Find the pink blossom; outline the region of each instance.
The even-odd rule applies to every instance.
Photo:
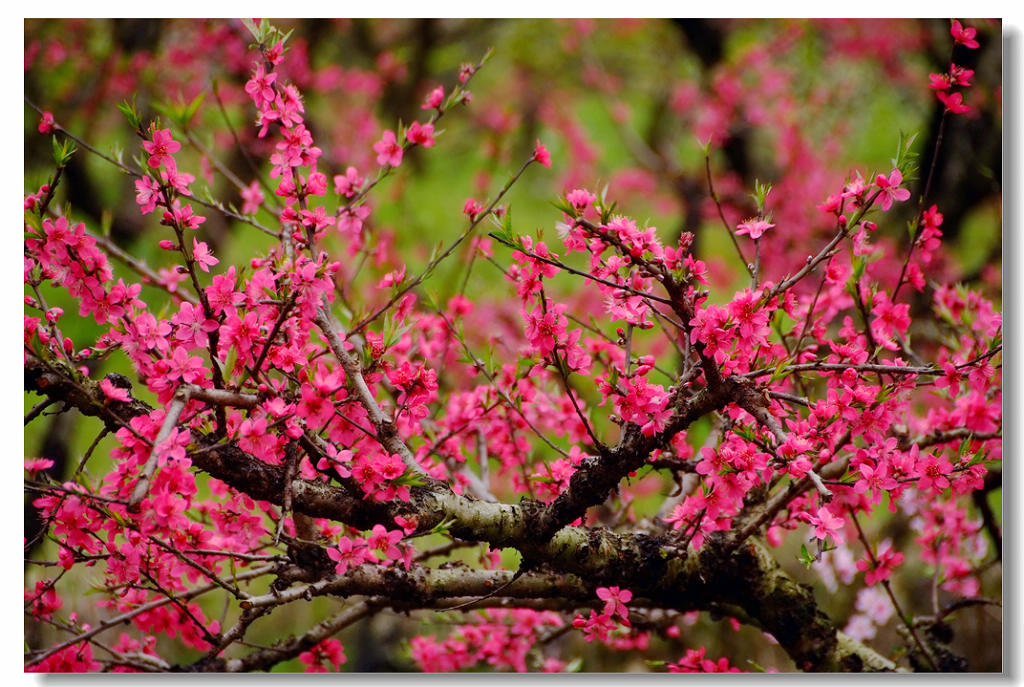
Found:
[[[954,467],[946,458],[930,453],[919,456],[915,465],[915,473],[918,478],[917,487],[923,491],[942,491],[950,486],[949,475]],[[919,448],[915,444],[913,449]],[[916,455],[918,451],[912,451]]]
[[[47,458],[26,458],[24,462],[24,469],[31,474],[48,469],[54,465],[54,461]]]
[[[879,548],[879,552],[874,558],[874,563],[870,558],[858,560],[855,565],[859,571],[865,572],[865,584],[870,586],[889,578],[891,574],[904,560],[904,555],[893,550],[891,540],[885,540]]]
[[[359,176],[356,167],[348,166],[344,175],[335,175],[333,178],[335,193],[350,198],[354,197],[364,183],[363,177]]]
[[[183,302],[180,307],[179,312],[174,315],[171,320],[172,324],[176,326],[175,339],[188,345],[200,346],[205,347],[208,342],[208,334],[217,329],[219,325],[215,320],[206,318],[201,305]]]
[[[831,536],[836,543],[842,543],[844,539],[842,534],[842,530],[845,524],[845,520],[841,517],[835,516],[827,507],[823,506],[817,510],[817,515],[806,515],[806,519],[815,527],[814,534],[816,538],[823,540]]]
[[[277,96],[273,85],[277,77],[276,73],[272,72],[268,74],[265,70],[263,63],[258,63],[252,77],[245,85],[245,91],[249,94],[257,108],[263,109],[265,105],[273,102]]]
[[[545,167],[550,168],[551,166],[551,158],[549,153],[545,146],[537,139],[532,159],[536,161]]]
[[[325,470],[332,469],[342,477],[347,477],[351,476],[351,472],[346,465],[351,461],[353,455],[352,451],[345,449],[339,450],[331,444],[326,444],[326,456],[318,460],[316,467],[319,470]],[[274,414],[279,416],[284,413],[275,411]],[[283,399],[276,399],[283,404]]]
[[[160,284],[164,286],[170,293],[176,293],[178,284],[188,279],[188,275],[187,270],[183,271],[177,269],[159,268],[157,272]],[[179,264],[176,268],[182,268]]]
[[[872,323],[872,328],[886,338],[905,334],[911,323],[908,304],[894,304],[882,291],[876,294],[876,302],[872,309],[872,313],[876,316]]]
[[[275,66],[281,63],[282,59],[283,59],[284,49],[283,41],[278,41],[277,43],[263,52],[264,56],[268,62]]]
[[[949,77],[952,84],[959,86],[967,87],[971,86],[970,79],[974,77],[975,72],[974,70],[951,63],[950,68]]]
[[[574,189],[567,194],[566,198],[570,205],[579,213],[583,212],[597,200],[597,196],[591,192],[581,189]]]
[[[471,220],[475,220],[476,216],[485,209],[483,205],[471,198],[467,198],[463,207],[463,213],[467,215]]]
[[[625,605],[633,598],[632,592],[627,589],[621,589],[617,586],[611,587],[598,587],[596,591],[596,596],[605,602],[604,614],[611,616],[617,616],[622,620],[624,625],[629,626],[628,615],[628,611]]]
[[[187,187],[196,179],[193,175],[187,173],[179,172],[176,168],[172,168],[159,170],[161,177],[166,185],[172,188],[180,194],[188,196],[192,194]]]
[[[209,268],[219,263],[219,260],[213,256],[205,242],[199,242],[193,237],[193,257],[202,271],[209,272]]]
[[[372,559],[366,545],[361,542],[354,542],[347,537],[341,537],[336,546],[327,549],[327,554],[330,559],[336,562],[335,571],[336,575],[344,575],[348,569],[357,567]]]
[[[299,661],[306,665],[306,672],[328,672],[324,662],[329,663],[335,671],[339,670],[341,664],[346,663],[347,659],[340,641],[333,638],[327,638],[308,651],[299,654]]]
[[[162,201],[162,195],[160,191],[160,185],[149,176],[144,176],[140,179],[135,181],[135,185],[137,190],[136,202],[140,207],[141,214],[148,214],[154,211],[158,202]]]
[[[214,276],[211,285],[206,289],[208,301],[214,314],[219,314],[241,304],[245,299],[244,295],[234,290],[236,278],[234,266],[230,266],[226,274]]]
[[[401,477],[404,473],[406,468],[405,464],[400,455],[393,454],[381,459],[378,463],[377,468],[378,473],[386,480],[393,480]]]
[[[124,402],[129,402],[131,398],[127,390],[113,385],[109,378],[105,378],[101,380],[99,385],[101,389],[108,398],[115,401]]]
[[[883,625],[893,616],[895,610],[886,592],[878,587],[868,586],[858,591],[855,608],[873,620],[876,624]],[[891,548],[891,542],[887,540],[882,546]]]
[[[953,20],[951,26],[950,32],[956,44],[960,44],[969,49],[975,49],[979,47],[979,43],[975,39],[977,32],[976,28],[964,28],[959,20]]]
[[[171,133],[169,129],[163,129],[152,132],[152,141],[143,141],[143,146],[150,155],[148,162],[149,167],[157,168],[163,165],[170,169],[175,168],[175,164],[172,154],[180,150],[181,144],[173,140]]]
[[[526,336],[537,355],[544,356],[552,352],[558,343],[564,343],[566,336],[566,328],[568,321],[562,314],[567,306],[563,304],[558,304],[548,308],[547,312],[543,312],[540,308],[529,314],[527,320]]]
[[[193,214],[192,205],[188,204],[183,207],[175,207],[173,213],[165,211],[161,223],[171,226],[177,226],[182,229],[197,229],[200,225],[206,221],[205,217]]]
[[[387,165],[394,167],[398,166],[402,163],[403,152],[402,148],[397,142],[394,132],[386,129],[381,140],[373,145],[374,152],[377,152],[377,163],[382,166]]]
[[[740,235],[748,234],[753,239],[759,239],[765,231],[776,226],[763,219],[759,218],[751,218],[738,225],[735,234]]]
[[[419,145],[428,148],[433,146],[435,142],[434,135],[434,128],[433,124],[421,124],[414,121],[406,132],[406,139],[411,143]]]
[[[881,206],[883,210],[888,210],[891,208],[893,201],[904,201],[910,198],[910,191],[899,187],[903,180],[901,172],[897,169],[893,169],[889,176],[877,175],[875,182],[877,186],[881,189],[880,200]]]
[[[379,524],[374,526],[367,540],[367,548],[373,551],[379,551],[383,556],[383,561],[398,560],[402,555],[400,550],[396,544],[403,539],[404,533],[400,530],[389,531],[382,525]]]
[[[41,116],[38,128],[39,133],[44,134],[52,134],[55,130],[55,120],[52,112],[44,111]]]
[[[971,111],[971,107],[963,102],[963,94],[959,92],[948,94],[939,90],[936,95],[945,106],[948,111],[954,114],[962,114]]]
[[[301,224],[312,229],[315,233],[319,231],[335,224],[336,220],[334,216],[326,214],[326,210],[322,206],[318,206],[312,211],[303,209],[300,213]]]
[[[670,673],[728,673],[741,672],[739,668],[730,665],[728,659],[723,657],[715,661],[705,658],[706,648],[702,646],[698,649],[688,649],[686,655],[674,664],[668,664],[667,668]]]
[[[264,201],[264,195],[259,185],[258,181],[255,180],[246,187],[242,189],[240,193],[243,203],[241,210],[241,214],[251,215],[257,212]]]
[[[603,613],[599,615],[591,609],[589,619],[577,614],[573,621],[572,625],[583,632],[585,640],[588,642],[596,640],[602,642],[607,641],[610,633],[616,626],[610,615]]]
[[[936,90],[943,91],[948,90],[951,86],[951,78],[949,74],[930,73],[929,76],[930,81],[929,88]]]
[[[438,86],[430,92],[421,107],[421,109],[427,110],[432,109],[439,109],[443,101],[444,95],[444,90],[443,86]]]

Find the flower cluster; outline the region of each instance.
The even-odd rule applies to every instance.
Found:
[[[24,195],[25,384],[43,400],[26,414],[26,423],[74,408],[100,434],[75,466],[49,454],[25,460],[26,489],[40,525],[26,547],[25,609],[34,624],[27,670],[164,670],[192,659],[194,669],[267,669],[288,660],[310,672],[338,671],[354,648],[329,635],[389,605],[422,621],[401,659],[427,671],[577,669],[552,652],[592,644],[645,655],[660,637],[678,659],[670,672],[737,672],[729,660],[680,644],[681,625],[708,620],[679,613],[736,605],[808,667],[832,666],[794,637],[814,600],[799,584],[780,584],[773,601],[722,592],[715,579],[788,579],[769,558],[792,543],[826,588],[851,587],[841,652],[887,666],[888,659],[857,643],[889,636],[878,629],[909,616],[892,602],[923,569],[943,603],[981,595],[998,528],[987,494],[999,485],[1002,450],[1002,316],[991,268],[971,277],[950,253],[964,214],[916,184],[915,152],[902,137],[893,163],[863,172],[840,169],[850,125],[831,119],[857,102],[832,84],[802,87],[790,62],[800,36],[730,51],[704,84],[680,79],[663,108],[707,144],[699,166],[626,133],[632,161],[599,190],[600,152],[565,99],[533,100],[528,114],[479,96],[468,117],[484,134],[485,171],[439,207],[463,227],[435,252],[410,250],[409,235],[433,225],[414,177],[451,149],[438,121],[469,101],[468,81],[484,63],[463,65],[451,84],[406,82],[413,72],[374,30],[363,36],[377,70],[321,64],[306,39],[292,38],[261,20],[245,20],[224,30],[205,24],[165,59],[234,80],[218,92],[216,113],[187,81],[170,80],[193,104],[160,106],[161,122],[143,122],[128,98],[121,106],[139,137],[133,168],[118,155],[108,159],[134,175],[123,205],[160,235],[131,252],[83,211],[54,202],[77,171],[66,166],[74,120],[48,101],[36,128],[55,152],[53,176]],[[892,70],[926,37],[893,29],[847,33],[840,22],[804,29],[835,42],[835,60],[870,55]],[[953,21],[954,61],[930,85],[952,115],[971,112],[959,90],[984,81],[956,53],[980,48],[979,31]],[[280,607],[326,595],[346,598],[339,613],[287,631],[274,647],[261,646],[255,621]],[[510,191],[527,172],[563,189],[538,230],[527,235],[512,217]],[[582,75],[593,95],[618,95],[612,117],[627,128],[637,104],[616,76],[590,63]],[[769,187],[753,179],[739,139],[749,128],[770,130],[763,142],[779,178]],[[26,45],[26,62],[63,63],[58,40]],[[76,589],[81,567],[97,595],[88,615]],[[137,85],[113,58],[109,93]],[[567,21],[564,48],[601,27]],[[518,575],[503,570],[500,546],[523,554]],[[237,107],[255,113],[254,125],[237,132],[229,126]],[[800,91],[824,113],[813,123],[792,94]],[[509,99],[531,82],[527,71],[502,85]],[[241,207],[214,200],[219,182],[229,183]],[[378,120],[394,106],[425,121]],[[559,143],[529,145],[538,124]],[[708,594],[697,600],[671,586],[690,583]],[[229,122],[208,136],[196,134],[213,120]],[[235,165],[249,160],[251,176],[239,179]],[[679,217],[682,228],[643,218]],[[76,65],[89,48],[72,40]],[[824,632],[831,620],[813,608]]]

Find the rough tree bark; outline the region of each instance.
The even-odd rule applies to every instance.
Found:
[[[698,555],[686,552],[664,536],[616,533],[601,527],[561,527],[548,539],[536,534],[575,512],[526,500],[514,505],[481,501],[457,495],[440,484],[413,488],[410,502],[374,503],[355,496],[343,487],[296,478],[286,485],[285,467],[266,464],[233,445],[193,431],[192,466],[256,499],[282,505],[289,490],[293,511],[317,518],[329,518],[364,530],[398,516],[415,519],[420,533],[449,522],[448,533],[462,540],[485,542],[494,548],[515,548],[534,565],[489,602],[525,606],[525,600],[566,605],[591,596],[598,585],[620,585],[634,590],[636,607],[727,612],[773,635],[802,671],[892,671],[897,666],[867,647],[841,634],[817,605],[811,589],[797,583],[783,571],[763,544],[753,537],[735,548],[724,538],[710,540]],[[366,596],[392,608],[435,607],[447,600],[481,596],[513,578],[511,572],[377,568],[364,566],[339,577],[332,575],[323,549],[277,569],[279,593],[308,598],[319,595]],[[99,418],[114,432],[134,416],[152,411],[140,400],[102,402],[97,382],[82,378],[59,363],[50,363],[26,352],[24,381],[26,389],[77,408],[82,414]],[[212,671],[265,670],[281,659],[281,648],[230,661],[217,659],[178,669]],[[338,629],[330,623],[318,632],[307,633],[291,647],[293,656]],[[604,485],[603,464],[581,468],[577,489],[593,480]],[[258,613],[265,600],[251,597],[240,602],[245,612]],[[723,385],[723,394],[735,394],[742,385]],[[633,461],[649,447],[643,442],[634,448]],[[290,585],[297,579],[310,580],[296,587]]]

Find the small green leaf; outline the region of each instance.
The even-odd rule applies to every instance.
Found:
[[[814,564],[816,559],[814,555],[810,552],[805,544],[802,543],[798,559],[801,563],[808,568],[810,568]]]
[[[772,189],[771,184],[761,182],[755,179],[754,187],[756,191],[751,196],[755,202],[758,213],[763,215],[765,211],[766,198],[770,193]]]
[[[132,128],[138,131],[141,127],[141,120],[136,109],[133,96],[133,101],[124,100],[117,105],[118,109],[124,114]]]
[[[512,229],[512,217],[511,219],[512,211],[510,206],[506,211],[502,220],[502,227],[505,232],[510,236],[514,236]]]
[[[859,282],[864,275],[867,264],[867,260],[862,256],[854,256],[853,261],[853,273],[852,282],[855,284]]]
[[[169,104],[158,101],[154,101],[152,104],[153,109],[162,115],[175,122],[178,118],[174,112],[173,107]]]
[[[245,18],[240,19],[247,30],[248,30],[255,40],[259,41],[261,36],[261,30],[251,19]]]
[[[229,347],[226,358],[223,362],[224,363],[223,367],[227,370],[233,369],[237,360],[238,356],[238,352],[237,348],[232,346],[233,347]]]
[[[617,206],[617,201],[613,201],[612,205],[606,208],[602,207],[601,218],[602,224],[606,224],[611,218]]]
[[[58,135],[51,137],[51,143],[55,164],[59,167],[65,167],[72,155],[76,152],[76,148],[73,142],[69,139],[64,139],[58,142]]]
[[[34,213],[26,212],[24,216],[25,222],[37,232],[41,232],[41,218]]]
[[[574,208],[566,201],[562,199],[557,200],[559,201],[550,201],[550,204],[563,213],[570,216],[576,216],[577,214]]]
[[[205,91],[198,94],[187,106],[184,111],[184,124],[187,126],[198,110],[205,98]]]
[[[102,236],[109,237],[111,233],[113,221],[113,215],[112,211],[108,209],[104,209],[101,215],[101,221],[100,232]]]
[[[435,290],[428,287],[423,287],[424,299],[427,306],[431,309],[442,313],[442,309],[439,304],[440,303],[439,296]]]

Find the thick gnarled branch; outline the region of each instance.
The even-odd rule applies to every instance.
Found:
[[[379,523],[391,523],[396,515],[417,519],[419,532],[447,522],[449,534],[462,540],[487,542],[492,547],[514,547],[536,562],[547,565],[561,577],[574,574],[589,590],[599,585],[619,585],[661,606],[680,610],[711,609],[727,603],[742,608],[750,619],[776,638],[801,670],[891,669],[885,660],[867,648],[838,638],[835,627],[817,607],[810,591],[787,576],[760,543],[752,539],[730,554],[720,541],[710,540],[700,555],[686,555],[662,538],[641,534],[620,535],[605,529],[562,527],[550,538],[537,538],[537,525],[542,507],[531,502],[515,505],[475,501],[438,487],[415,487],[410,502],[380,503],[353,498],[344,488],[295,478],[289,484],[294,512],[336,520],[365,530]],[[193,432],[192,437],[201,450],[192,451],[193,465],[256,499],[283,505],[286,493],[285,467],[270,465],[250,456],[237,447]],[[100,392],[96,383],[89,380],[75,381],[28,353],[25,366],[26,389],[59,398],[112,424],[151,410],[138,400],[107,407],[95,400]],[[373,587],[365,580],[349,591],[368,593]],[[267,666],[242,662],[238,668]],[[559,584],[577,585],[570,577]],[[216,669],[228,669],[225,664],[215,661]]]

